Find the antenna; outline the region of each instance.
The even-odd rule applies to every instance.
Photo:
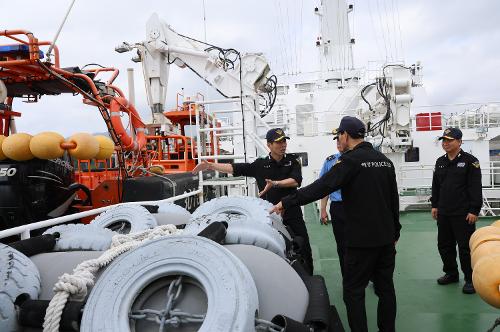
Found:
[[[204,42],[207,42],[207,34],[206,17],[206,7],[205,0],[203,0],[203,16],[204,32]]]
[[[47,52],[47,61],[50,62],[51,54],[52,56],[52,51],[58,38],[61,31],[74,4],[76,0],[72,0],[71,4],[68,9],[64,18],[52,42]]]

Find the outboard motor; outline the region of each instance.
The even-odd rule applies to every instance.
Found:
[[[64,156],[63,158],[48,160],[35,159],[20,162],[7,159],[0,162],[0,231],[10,228],[33,222],[60,216],[66,212],[71,204],[79,187],[74,185],[74,170],[69,157]]]

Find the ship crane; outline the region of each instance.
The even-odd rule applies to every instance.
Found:
[[[268,76],[270,69],[266,60],[260,53],[253,53],[241,54],[234,49],[224,49],[177,33],[155,13],[151,16],[146,25],[146,40],[139,43],[129,43],[125,42],[114,49],[120,53],[136,49],[138,55],[131,60],[142,63],[148,102],[153,114],[164,112],[169,75],[170,65],[174,64],[182,68],[188,67],[226,98],[238,98],[246,96],[254,97],[259,100],[264,100],[263,107],[260,111],[262,116],[268,113],[272,107],[276,94],[276,79],[274,75]]]
[[[367,139],[374,143],[383,153],[406,152],[412,145],[410,122],[410,110],[413,99],[412,91],[412,87],[421,84],[418,80],[421,69],[420,63],[409,68],[399,64],[391,64],[383,67],[381,77],[378,77],[375,82],[364,87],[361,92],[361,97],[368,107],[358,112],[360,117],[367,125]]]

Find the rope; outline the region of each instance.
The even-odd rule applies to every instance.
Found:
[[[78,299],[83,299],[87,294],[87,287],[94,285],[95,273],[100,269],[108,265],[118,256],[130,250],[140,246],[147,241],[156,239],[182,232],[173,225],[163,225],[158,227],[135,233],[127,234],[120,234],[113,236],[110,249],[106,250],[102,255],[95,259],[88,260],[81,263],[73,270],[73,274],[63,274],[55,285],[54,288],[55,295],[51,300],[47,309],[43,326],[43,332],[58,332],[63,309],[70,295],[74,296]]]
[[[486,331],[488,332],[492,332],[494,331],[496,327],[500,325],[500,318],[497,318],[494,323],[492,327],[491,328]]]

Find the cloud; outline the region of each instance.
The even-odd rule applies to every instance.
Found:
[[[350,16],[356,42],[354,49],[356,67],[367,67],[369,60],[384,60],[386,53],[392,53],[393,58],[405,56],[407,65],[420,60],[424,68],[424,81],[432,103],[448,103],[498,100],[500,68],[496,55],[500,44],[500,26],[496,17],[500,9],[500,1],[453,1],[368,0],[355,2],[355,11]],[[146,122],[151,118],[146,102],[141,66],[130,61],[131,53],[117,54],[113,48],[123,41],[137,42],[145,39],[145,23],[152,13],[156,12],[178,32],[204,40],[203,0],[188,0],[177,2],[153,0],[133,1],[129,0],[115,1],[80,0],[76,3],[58,40],[63,66],[82,66],[88,63],[96,63],[117,68],[122,72],[115,83],[127,93],[127,67],[135,68],[135,79],[137,108]],[[309,71],[318,67],[317,52],[314,44],[317,36],[318,20],[313,13],[314,3],[302,0],[265,0],[243,1],[214,0],[206,2],[206,34],[209,41],[220,46],[236,48],[242,52],[264,52],[276,73],[284,71]],[[24,114],[18,121],[18,127],[31,133],[46,130],[57,130],[67,136],[77,131],[102,131],[105,127],[96,109],[82,104],[80,97],[61,96],[57,97],[44,97],[38,105],[16,102],[15,107]],[[49,7],[43,2],[31,0],[0,1],[0,29],[13,29],[24,28],[32,31],[40,40],[52,40],[70,2],[59,0]],[[208,97],[217,97],[217,93],[189,71],[172,66],[168,91],[167,108],[175,107],[176,93],[183,88],[186,95],[193,95],[200,91]]]

